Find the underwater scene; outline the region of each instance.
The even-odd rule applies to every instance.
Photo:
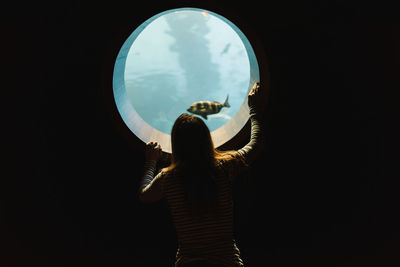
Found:
[[[133,42],[126,57],[124,78],[126,92],[130,103],[143,120],[159,131],[170,134],[174,122],[180,114],[185,113],[200,116],[212,132],[227,123],[237,112],[245,100],[249,89],[250,79],[250,66],[249,59],[245,46],[237,33],[223,20],[206,11],[200,10],[183,9],[164,14],[147,24]]]

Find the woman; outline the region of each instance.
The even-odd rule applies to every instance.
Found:
[[[140,199],[144,202],[151,202],[166,197],[178,236],[178,248],[175,267],[202,266],[244,266],[234,239],[233,228],[232,184],[235,178],[244,169],[257,157],[262,146],[261,127],[257,112],[258,108],[257,99],[259,88],[259,83],[255,83],[248,97],[251,123],[251,133],[250,142],[238,151],[219,151],[214,148],[209,130],[205,124],[200,118],[183,113],[175,122],[171,133],[172,155],[171,165],[156,174],[156,164],[162,154],[160,146],[156,143],[151,142],[146,145],[145,158],[146,156],[145,170],[139,192]]]

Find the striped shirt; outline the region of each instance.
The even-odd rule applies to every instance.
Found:
[[[217,165],[217,170],[214,179],[217,191],[217,201],[216,212],[211,216],[206,216],[203,218],[194,217],[188,204],[185,200],[184,189],[179,177],[174,170],[170,171],[161,171],[156,175],[156,161],[149,161],[145,163],[145,170],[140,189],[140,199],[145,202],[151,202],[166,197],[168,204],[176,230],[178,238],[178,248],[176,256],[176,267],[191,261],[202,260],[215,264],[239,267],[244,265],[234,239],[233,228],[233,211],[232,188],[233,181],[245,167],[245,164],[240,161],[234,160],[220,160]],[[250,142],[245,146],[237,151],[245,160],[246,164],[251,164],[258,154],[262,146],[262,133],[260,128],[260,124],[255,114],[251,114],[251,133]]]

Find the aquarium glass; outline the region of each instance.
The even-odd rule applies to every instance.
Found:
[[[258,65],[253,51],[249,42],[242,32],[233,24],[222,16],[206,10],[193,8],[182,8],[163,12],[149,19],[141,25],[131,34],[122,47],[117,58],[114,71],[114,94],[117,106],[123,119],[130,129],[145,142],[162,140],[167,143],[174,122],[180,114],[186,113],[198,116],[203,119],[212,133],[213,139],[218,131],[240,112],[248,113],[246,102],[246,97],[254,82],[259,81]],[[231,132],[226,138],[231,139],[243,126],[249,117],[244,114],[240,120],[229,127],[234,128],[222,133]],[[164,150],[169,151],[169,144],[164,144]],[[224,142],[216,138],[220,145]],[[188,109],[193,104],[194,109]]]

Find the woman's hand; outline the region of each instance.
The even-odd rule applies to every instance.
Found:
[[[253,87],[248,96],[248,104],[250,111],[250,113],[255,112],[259,109],[259,101],[257,100],[259,93],[260,83],[258,82],[256,82]]]
[[[161,158],[162,154],[162,150],[160,145],[156,142],[150,142],[146,144],[145,151],[145,157],[146,161],[150,161],[153,160],[157,161]]]

